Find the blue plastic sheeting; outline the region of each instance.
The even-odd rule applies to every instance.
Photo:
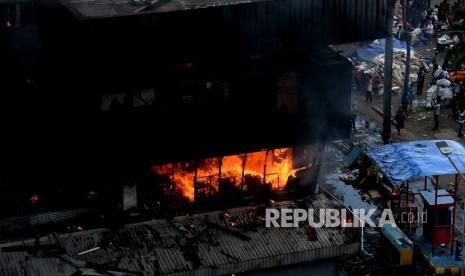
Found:
[[[344,159],[343,162],[342,162],[345,167],[348,167],[352,165],[361,153],[362,150],[357,146],[354,146],[349,153]]]
[[[351,58],[355,57],[359,60],[365,61],[369,59],[385,53],[385,39],[379,39],[380,44],[371,43],[357,49],[352,53],[347,57]],[[394,38],[393,39],[393,48],[404,49],[407,47],[406,42],[398,40]],[[415,50],[414,47],[411,47],[412,52]]]
[[[396,185],[408,180],[420,177],[442,175],[454,175],[458,173],[448,158],[448,157],[442,154],[436,144],[436,142],[445,141],[451,151],[449,156],[457,166],[461,172],[465,172],[465,147],[456,141],[448,140],[424,140],[420,141],[414,141],[390,144],[366,151],[367,155],[381,171],[386,178],[394,185]]]

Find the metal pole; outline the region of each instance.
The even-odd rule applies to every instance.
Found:
[[[196,203],[198,196],[198,187],[197,183],[198,169],[198,161],[196,160],[194,164],[195,168],[194,177],[194,203]]]
[[[440,142],[435,143],[443,155],[446,155],[451,164],[452,164],[462,179],[463,180],[465,181],[465,177],[456,164],[449,155],[451,152],[447,145],[448,144],[444,141]],[[460,276],[464,276],[464,272],[465,260],[464,256],[465,256],[464,242],[465,226],[465,210],[463,213],[463,221],[464,227],[463,225],[462,240],[462,249],[461,247],[462,253],[462,265],[460,271]],[[456,200],[456,198],[455,197],[454,200],[454,204]],[[456,218],[454,216],[454,222]]]
[[[464,256],[465,256],[464,242],[465,226],[465,210],[463,213],[463,223],[464,225],[462,235],[462,249],[461,247],[462,253],[462,266],[460,270],[461,271],[459,275],[464,276],[464,272],[465,260]],[[456,164],[451,158],[449,155],[446,155],[451,163],[457,171],[462,179],[465,181],[465,177]],[[454,197],[454,203],[456,199]],[[454,219],[455,221],[455,216]]]
[[[242,157],[242,166],[241,183],[241,198],[243,198],[244,186],[245,167],[247,158],[247,154],[244,154]]]
[[[464,272],[465,260],[464,255],[465,257],[465,251],[464,247],[465,243],[464,244],[465,230],[465,210],[463,210],[463,225],[462,242],[462,248],[461,246],[462,253],[462,257],[461,255],[462,261],[462,265],[460,271],[460,275],[463,276],[464,276]],[[455,216],[454,219],[455,221]]]
[[[436,176],[435,185],[435,194],[434,213],[434,217],[432,235],[432,255],[434,258],[435,254],[435,232],[437,228],[437,224],[438,220],[437,215],[438,217],[437,206],[438,190],[438,186],[439,176]]]
[[[391,98],[392,90],[392,76],[393,54],[393,37],[392,33],[393,27],[394,13],[396,0],[388,0],[386,4],[387,7],[386,12],[386,27],[385,54],[384,77],[384,85],[383,106],[383,127],[382,138],[384,144],[389,144],[391,137],[391,112],[392,96]]]
[[[266,166],[268,154],[269,150],[267,148],[265,155],[264,167],[263,178],[263,185],[267,184],[266,183]]]
[[[451,241],[451,255],[453,255],[454,241],[455,232],[456,218],[456,209],[457,205],[456,202],[458,186],[459,176],[458,174],[455,175],[454,188],[454,202],[453,217]]]

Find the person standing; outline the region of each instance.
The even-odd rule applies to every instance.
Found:
[[[367,80],[366,91],[366,102],[370,101],[371,102],[372,102],[373,96],[373,82],[372,77],[373,76],[369,75]]]
[[[401,135],[400,130],[404,128],[405,124],[405,121],[406,117],[403,109],[402,106],[400,106],[397,111],[395,115],[394,119],[396,122],[397,135]]]
[[[426,24],[424,25],[422,29],[428,40],[429,45],[430,44],[434,43],[433,42],[434,26],[431,20],[427,20]]]
[[[360,79],[361,77],[361,73],[360,69],[356,68],[355,65],[357,63],[356,58],[353,58],[354,66],[353,72],[352,76],[354,84],[354,91],[356,91],[362,94],[363,96],[363,91]]]
[[[460,107],[459,114],[458,122],[459,124],[458,137],[463,137],[464,135],[462,131],[463,131],[463,126],[465,122],[465,109],[462,107]]]
[[[442,66],[442,70],[443,70],[442,74],[442,78],[446,78],[446,79],[450,80],[450,75],[446,66]]]
[[[407,117],[408,115],[408,111],[412,111],[412,104],[414,96],[413,95],[413,83],[411,83],[405,94],[403,96],[401,102],[402,108],[406,115]]]
[[[380,75],[375,73],[372,78],[373,82],[372,83],[372,93],[374,98],[377,99],[379,98],[379,86],[381,82],[380,79],[382,78],[379,76]]]
[[[434,128],[431,129],[433,130],[438,130],[439,128],[439,117],[441,106],[440,102],[441,100],[440,96],[437,96],[435,100],[434,98],[432,101],[432,104],[434,116]]]
[[[356,104],[352,104],[352,107],[350,116],[349,120],[350,124],[350,129],[354,131],[352,132],[356,132],[356,127],[355,123],[357,115],[357,109],[355,105]]]
[[[399,24],[396,22],[393,27],[393,33],[392,31],[393,36],[397,38],[397,33],[399,29]]]
[[[408,103],[409,111],[413,111],[413,107],[414,93],[415,89],[413,81],[410,85],[410,86],[407,91],[408,97]]]
[[[403,29],[403,25],[400,25],[399,23],[398,28],[395,35],[396,39],[401,40],[402,33]]]
[[[417,87],[416,94],[418,95],[422,95],[423,87],[424,86],[425,72],[423,68],[420,68],[419,73],[418,71]]]

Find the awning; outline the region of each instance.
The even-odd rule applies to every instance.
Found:
[[[385,54],[385,39],[378,39],[379,43],[371,43],[357,49],[353,52],[348,55],[347,57],[351,58],[355,57],[359,60],[361,60],[365,61],[375,57],[379,55]],[[396,49],[405,49],[406,51],[407,45],[405,41],[401,41],[394,38],[393,39],[393,48]],[[411,47],[411,53],[415,52],[415,47]]]
[[[416,141],[397,143],[385,145],[367,151],[367,155],[376,165],[387,179],[394,185],[396,185],[408,180],[420,177],[442,175],[453,175],[458,173],[448,158],[448,157],[441,153],[436,143],[442,141],[446,142],[451,152],[449,155],[460,171],[465,173],[465,147],[461,144],[452,140],[424,140],[420,141]]]

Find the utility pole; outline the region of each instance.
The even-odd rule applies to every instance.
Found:
[[[407,94],[409,89],[410,79],[410,54],[411,50],[410,46],[411,38],[411,34],[409,28],[408,29],[407,17],[406,4],[407,6],[406,0],[401,0],[402,10],[403,27],[402,30],[402,40],[406,42],[407,51],[406,54],[405,68],[404,79],[404,84],[402,96],[402,103],[407,96]]]
[[[387,31],[386,35],[385,52],[384,77],[384,84],[383,107],[383,125],[382,138],[384,144],[389,144],[391,137],[391,106],[392,98],[391,100],[392,86],[392,75],[393,53],[393,27],[394,13],[396,0],[388,0],[387,2],[386,27]]]

